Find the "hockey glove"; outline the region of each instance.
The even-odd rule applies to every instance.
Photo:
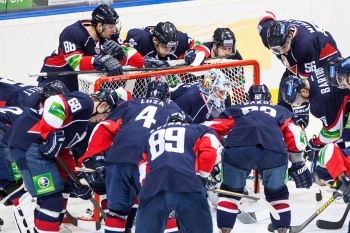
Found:
[[[122,61],[125,56],[125,54],[121,46],[116,42],[112,40],[107,40],[101,45],[101,49],[105,54],[114,56],[116,58],[120,61],[121,59]]]
[[[341,191],[343,195],[343,199],[345,203],[350,204],[350,178],[346,175],[344,175],[340,178],[342,179],[342,183],[340,187],[339,186],[339,191]]]
[[[99,176],[96,172],[91,172],[93,173],[87,173],[87,180],[89,184],[93,191],[99,195],[105,195],[106,193],[106,188],[105,179],[101,180]]]
[[[155,68],[168,67],[170,66],[168,62],[163,60],[159,60],[155,58],[146,56],[144,58],[144,66],[147,68]]]
[[[107,72],[107,76],[112,76],[119,75],[123,74],[123,70],[118,60],[111,55],[107,55],[103,53],[100,53],[100,54],[96,56],[94,60],[93,65],[95,68],[96,69],[105,69]]]
[[[47,141],[42,144],[39,145],[39,150],[46,156],[50,158],[54,158],[54,157],[59,151],[65,139],[64,132],[63,130],[57,130],[59,131],[51,132],[48,136],[48,137]]]
[[[312,184],[312,179],[311,174],[308,168],[306,167],[304,162],[295,162],[297,163],[292,163],[292,165],[288,170],[288,172],[289,176],[293,178],[295,182],[296,186],[296,188],[310,188]]]
[[[85,185],[77,185],[71,177],[69,177],[68,176],[67,181],[72,187],[72,192],[78,197],[84,200],[88,200],[91,198],[92,198],[93,191],[91,190],[89,186]],[[77,180],[85,179],[85,180],[87,184],[87,177],[85,173],[81,172],[77,172],[75,176],[79,179]]]
[[[312,150],[317,154],[325,145],[323,144],[317,144],[314,142],[314,138],[317,136],[314,135],[313,139],[310,139],[307,146],[306,145],[305,151]]]
[[[188,50],[187,50],[184,55],[184,59],[186,63],[187,64],[191,64],[195,61],[197,53],[200,52],[200,51],[192,49]],[[203,64],[204,60],[203,61],[202,60],[200,64]]]
[[[215,164],[211,173],[210,174],[213,179],[218,183],[222,181],[221,180],[220,168],[218,164]]]
[[[293,111],[294,115],[293,119],[295,123],[300,125],[301,127],[305,128],[308,126],[309,120],[309,105],[304,103],[300,106],[293,106]]]
[[[98,176],[100,180],[105,180],[105,158],[104,154],[100,153],[102,154],[98,154],[91,157],[86,158],[83,162],[84,167],[88,168],[95,169]]]

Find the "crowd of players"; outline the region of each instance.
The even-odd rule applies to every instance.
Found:
[[[252,169],[257,170],[262,180],[266,200],[279,212],[280,220],[270,216],[274,232],[288,233],[292,214],[288,203],[289,193],[286,184],[288,176],[293,178],[297,188],[309,188],[314,181],[305,163],[306,159],[312,161],[318,184],[327,185],[342,193],[345,203],[350,202],[350,163],[348,150],[350,119],[348,114],[350,58],[343,59],[330,33],[310,23],[297,20],[276,20],[274,13],[265,11],[260,18],[258,28],[263,44],[281,60],[286,69],[281,79],[277,106],[272,103],[270,91],[266,85],[251,86],[247,94],[249,102],[236,105],[229,97],[242,90],[241,83],[233,83],[220,70],[212,69],[195,82],[169,87],[166,82],[148,81],[145,96],[138,99],[122,87],[115,90],[102,88],[90,95],[79,92],[77,76],[65,75],[38,77],[38,86],[29,86],[6,79],[0,79],[0,188],[0,197],[8,199],[4,204],[13,206],[18,232],[59,232],[69,196],[89,200],[94,192],[104,197],[101,205],[106,210],[105,232],[130,232],[136,214],[135,232],[213,232],[213,225],[207,196],[211,197],[211,203],[217,207],[217,226],[222,233],[229,233],[234,227],[239,209],[239,198],[224,194],[214,195],[206,190],[209,178],[211,187],[216,184],[223,190],[239,193],[245,193],[246,180]],[[234,33],[228,28],[215,29],[212,42],[202,43],[177,30],[171,22],[161,22],[154,26],[129,30],[125,41],[118,36],[121,29],[118,13],[108,5],[102,4],[92,12],[92,19],[79,21],[65,28],[60,35],[59,48],[45,59],[41,72],[76,71],[103,69],[111,76],[123,74],[123,66],[128,64],[137,67],[158,68],[170,66],[168,61],[183,59],[187,65],[206,58],[222,57],[243,60],[237,49]],[[308,125],[309,109],[314,116],[322,120],[323,126],[319,134],[306,142],[303,131]],[[93,173],[77,172],[75,176],[89,185],[79,185],[55,159],[58,155],[73,173],[76,166],[94,169]]]

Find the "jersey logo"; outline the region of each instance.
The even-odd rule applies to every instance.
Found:
[[[65,112],[63,106],[62,106],[58,103],[57,102],[53,102],[50,107],[48,111],[50,113],[57,117],[63,121],[64,121],[66,117]]]
[[[95,53],[98,54],[100,54],[101,49],[102,48],[98,47],[93,48],[95,49]]]
[[[84,139],[86,135],[86,132],[84,132],[80,137],[78,133],[75,134],[75,135],[71,142],[66,146],[69,148],[73,147],[74,145]]]

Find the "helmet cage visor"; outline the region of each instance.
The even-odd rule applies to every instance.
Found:
[[[107,29],[105,28],[112,30],[116,30],[116,32],[114,33],[118,34],[120,33],[122,24],[121,25],[121,21],[118,19],[115,21],[116,20],[109,22],[103,24],[103,29]]]
[[[160,49],[162,53],[167,54],[173,54],[176,50],[178,46],[178,42],[170,42],[164,43],[157,41],[159,42],[155,45]]]

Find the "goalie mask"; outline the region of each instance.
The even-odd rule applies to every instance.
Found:
[[[177,48],[178,44],[178,36],[176,27],[172,23],[168,22],[160,22],[155,26],[154,31],[154,35],[153,35],[156,39],[156,41],[155,46],[162,50],[164,54],[170,54],[174,53]]]
[[[66,87],[64,83],[58,80],[53,80],[55,81],[48,82],[44,85],[42,90],[40,94],[39,100],[41,104],[43,104],[47,98],[48,98],[53,95],[64,94],[70,93],[69,92],[69,91],[67,87]]]
[[[268,88],[265,84],[261,84],[263,85],[252,85],[249,89],[248,93],[249,95],[249,101],[256,101],[263,100],[270,101],[271,99],[271,94]]]
[[[306,86],[304,80],[296,76],[292,75],[289,76],[283,80],[283,83],[281,89],[281,93],[283,97],[284,100],[288,103],[293,106],[300,106],[303,102],[303,97],[301,93],[301,89],[306,89]]]
[[[283,22],[279,21],[278,21],[271,23],[271,24],[267,32],[267,41],[270,48],[275,54],[279,55],[288,51],[291,48],[287,48],[290,43],[291,43],[291,39],[289,35],[290,34],[290,30],[288,26],[288,25]]]
[[[218,48],[219,46],[223,46],[223,48],[230,48],[230,54],[234,55],[236,52],[236,40],[233,32],[228,28],[217,28],[214,32],[213,39],[214,45],[213,50],[216,56],[221,56],[221,54],[218,54]]]
[[[168,123],[173,122],[180,122],[190,124],[194,124],[192,119],[188,114],[183,111],[179,111],[181,112],[177,112],[170,115],[167,120]]]
[[[121,23],[119,19],[119,15],[117,13],[113,8],[108,5],[104,4],[100,4],[97,8],[96,7],[92,13],[92,17],[91,22],[95,29],[98,36],[100,37],[100,33],[97,32],[96,28],[99,22],[102,23],[103,30],[111,24],[115,25],[116,31],[116,33],[120,33],[121,27]]]
[[[327,81],[332,85],[342,89],[346,88],[350,88],[349,78],[350,66],[350,57],[349,57],[345,59],[341,57],[331,57],[329,58],[328,58],[324,65],[324,71]]]
[[[229,79],[220,71],[216,69],[211,69],[205,74],[203,78],[200,82],[199,89],[208,99],[213,106],[215,108],[220,111],[223,111],[225,108],[224,104],[226,97],[230,94],[231,90],[231,85]]]
[[[99,103],[96,107],[95,113],[92,116],[92,117],[97,115],[98,114],[109,113],[114,110],[117,106],[119,102],[119,99],[118,94],[115,90],[104,88],[100,88],[98,91],[91,95],[92,97],[96,97],[99,101]],[[106,102],[108,105],[108,107],[103,111],[105,112],[98,112],[97,108],[102,102]]]
[[[170,97],[170,93],[168,84],[164,82],[150,81],[148,84],[146,92],[146,98],[152,97],[160,99],[167,102],[168,101]]]

